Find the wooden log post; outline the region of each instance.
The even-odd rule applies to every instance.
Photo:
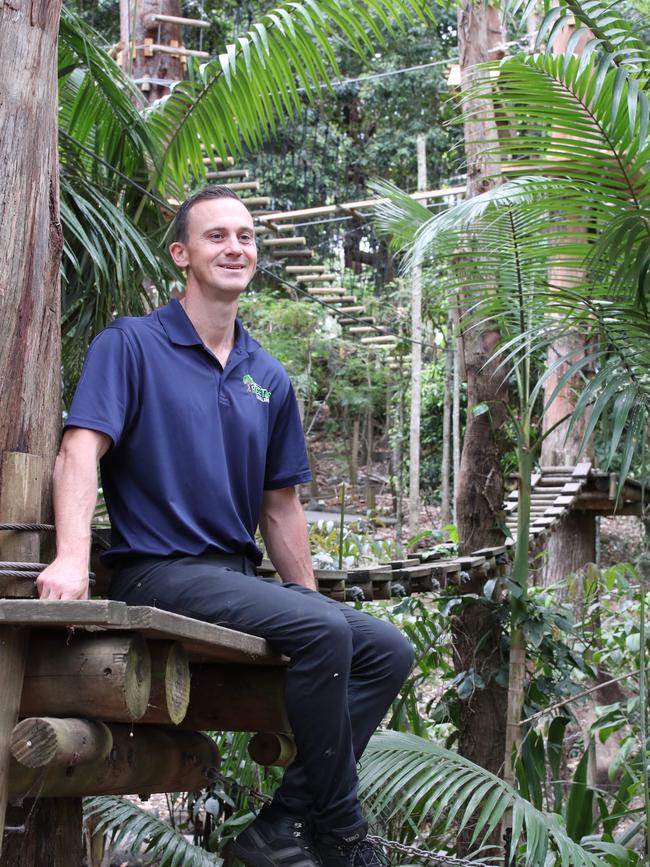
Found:
[[[41,796],[59,798],[72,798],[95,794],[147,794],[200,789],[213,779],[220,762],[219,752],[214,742],[209,736],[199,732],[176,730],[154,726],[110,724],[109,729],[114,743],[108,757],[87,764],[65,767],[50,765],[44,768],[29,768],[13,760],[10,769],[9,789],[13,798],[29,797],[37,793]]]
[[[296,746],[292,736],[284,734],[275,734],[266,732],[255,734],[248,743],[248,751],[252,760],[263,766],[271,766],[288,767],[296,758]]]
[[[47,766],[54,767],[70,767],[99,761],[109,756],[113,746],[112,735],[107,725],[103,722],[69,718],[32,717],[23,720],[14,727],[11,739],[11,751],[15,760],[26,767],[35,768]]]
[[[12,626],[0,626],[0,854],[2,850],[2,841],[7,800],[11,733],[17,721],[24,675],[28,630],[24,628]],[[23,453],[5,452],[2,458],[2,486],[0,490],[0,522],[30,523],[41,519],[41,485],[42,463],[39,457]],[[39,559],[38,534],[6,532],[0,534],[0,558],[4,561],[33,562]],[[33,581],[9,579],[0,590],[0,595],[32,595]]]
[[[24,717],[43,716],[84,716],[108,721],[123,722],[140,719],[147,709],[151,685],[151,661],[147,643],[138,633],[120,634],[105,636],[74,634],[58,631],[35,630],[31,638],[19,714]]]
[[[151,689],[148,707],[140,722],[145,723],[171,723],[178,725],[184,718],[189,704],[190,690],[190,671],[188,657],[184,648],[179,642],[156,641],[149,643],[151,658]]]

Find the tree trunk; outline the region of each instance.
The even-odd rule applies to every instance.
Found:
[[[421,410],[422,350],[422,321],[421,317],[422,297],[422,264],[419,260],[414,266],[411,279],[411,356],[411,396],[409,440],[410,455],[409,472],[409,535],[416,536],[419,526],[420,489],[420,444]],[[426,149],[426,135],[420,133],[417,137],[417,185],[418,191],[426,190],[427,184]],[[426,200],[421,203],[426,206]]]
[[[122,55],[122,66],[138,83],[150,103],[169,93],[169,85],[163,82],[177,81],[185,77],[185,65],[181,56],[152,51],[149,57],[145,55],[145,39],[153,40],[154,44],[177,46],[182,46],[182,28],[178,23],[160,22],[156,21],[153,16],[161,14],[178,17],[182,16],[182,7],[181,0],[140,0],[135,4],[126,0],[120,0],[120,21],[121,41],[124,47]]]
[[[503,496],[503,481],[501,467],[503,448],[501,432],[506,417],[503,403],[508,396],[495,365],[485,365],[498,341],[497,326],[465,329],[461,343],[467,382],[467,420],[456,493],[456,513],[462,554],[482,547],[499,544],[504,540],[499,524]],[[506,692],[495,683],[494,676],[502,664],[500,626],[488,607],[478,601],[463,607],[454,625],[455,665],[458,672],[473,670],[483,681],[485,687],[476,689],[469,699],[460,703],[459,751],[466,757],[495,773],[500,773],[505,747],[505,724]],[[457,16],[462,87],[469,87],[475,65],[494,58],[491,49],[503,41],[497,10],[482,2],[464,0]],[[493,119],[486,115],[484,106],[469,106],[464,128],[467,165],[467,196],[472,197],[494,187],[497,168],[484,153],[486,140],[495,138],[496,132]],[[481,594],[484,579],[479,577],[462,585],[461,593]],[[470,304],[461,286],[459,291],[461,316]],[[458,851],[468,852],[470,834],[462,834]],[[476,415],[471,410],[479,404],[487,404],[489,411]]]
[[[58,203],[57,133],[57,63],[56,46],[61,0],[33,0],[29,3],[0,1],[0,79],[3,93],[0,103],[0,201],[4,202],[5,228],[0,258],[0,455],[8,451],[25,452],[41,456],[45,469],[43,507],[45,515],[49,511],[50,471],[57,447],[60,425],[60,303],[59,266],[62,242]]]
[[[38,797],[24,800],[20,807],[11,808],[8,815],[8,823],[14,830],[6,835],[0,862],[0,867],[69,867],[83,867],[82,820],[82,803],[80,798],[56,798]]]
[[[452,399],[454,355],[453,332],[453,321],[451,311],[448,317],[445,351],[444,393],[443,404],[442,441],[441,472],[441,521],[443,525],[450,523],[452,519],[451,508],[451,480],[450,465],[451,443]]]
[[[31,520],[47,518],[50,513],[50,478],[60,430],[60,300],[59,269],[62,241],[59,212],[57,145],[57,39],[61,0],[33,0],[29,3],[0,0],[0,79],[3,93],[0,102],[0,201],[4,202],[5,228],[0,258],[0,491],[3,487],[2,468],[8,467],[7,452],[29,453],[40,458],[44,469],[41,480],[40,513]],[[26,832],[10,834],[4,842],[3,865],[39,864],[74,865],[76,837],[81,838],[80,802],[73,806],[76,830],[64,844],[67,860],[59,859],[61,822],[58,808],[43,801],[39,810],[39,834],[34,833],[35,816]]]
[[[543,430],[547,431],[556,426],[543,441],[540,460],[542,466],[572,466],[581,460],[594,460],[593,440],[587,443],[585,451],[580,455],[580,448],[590,416],[589,407],[569,432],[569,418],[559,424],[561,420],[572,413],[582,386],[580,377],[576,377],[562,388],[545,414],[543,420]],[[549,538],[542,573],[542,585],[547,586],[564,578],[595,559],[595,518],[588,513],[576,513],[560,523]],[[549,367],[562,357],[570,356],[569,362],[556,370],[549,378],[544,389],[544,403],[548,402],[560,379],[573,362],[586,352],[584,337],[577,332],[559,339],[549,350],[547,363]],[[551,286],[574,287],[579,275],[562,267],[560,255],[558,260],[550,270],[549,279]],[[563,54],[575,29],[575,25],[567,25],[552,46],[555,54]],[[588,37],[585,33],[575,47],[575,54],[581,54]]]

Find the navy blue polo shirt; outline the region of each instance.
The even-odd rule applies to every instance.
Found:
[[[65,427],[80,427],[104,432],[113,442],[100,463],[103,490],[112,526],[112,545],[103,560],[112,567],[142,556],[198,555],[209,552],[241,553],[258,565],[262,556],[254,540],[264,490],[280,489],[308,481],[311,477],[297,404],[289,378],[281,364],[262,349],[237,319],[234,347],[224,368],[204,345],[177,299],[144,317],[119,318],[96,337],[89,348]]]

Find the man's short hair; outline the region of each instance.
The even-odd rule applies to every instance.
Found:
[[[240,202],[245,206],[245,202],[234,192],[228,187],[221,185],[209,185],[195,193],[184,201],[179,208],[176,214],[174,224],[174,241],[184,243],[187,241],[187,227],[188,215],[193,206],[199,202],[212,199],[229,198],[234,199]]]

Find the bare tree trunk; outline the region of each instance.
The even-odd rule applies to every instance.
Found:
[[[62,243],[58,204],[57,120],[57,66],[56,43],[61,0],[33,0],[30,4],[0,1],[0,79],[3,91],[0,101],[0,199],[4,204],[5,227],[0,257],[0,457],[7,451],[32,453],[42,457],[47,475],[42,500],[46,515],[49,510],[50,473],[58,443],[61,416],[60,395],[60,299],[59,266]]]
[[[580,447],[589,421],[590,413],[589,407],[570,431],[568,418],[572,413],[582,386],[580,377],[576,377],[559,391],[543,418],[543,431],[550,431],[543,441],[540,460],[542,466],[572,466],[581,460],[594,460],[593,439],[588,443],[584,452],[580,455]],[[548,586],[579,570],[587,563],[595,561],[595,517],[587,512],[576,512],[562,522],[549,537],[546,547],[544,564],[541,573],[543,586]],[[559,381],[573,362],[585,353],[586,347],[583,334],[571,333],[556,342],[550,349],[548,355],[548,367],[554,365],[560,358],[569,356],[569,361],[553,372],[546,383],[544,390],[544,402],[548,402]],[[562,267],[561,252],[549,274],[549,281],[552,286],[572,288],[580,276]],[[556,54],[563,54],[576,27],[571,25],[565,27],[552,48]],[[575,53],[580,54],[588,37],[584,34],[575,49]],[[571,240],[569,231],[567,241]]]
[[[454,336],[453,361],[452,420],[452,445],[453,455],[452,460],[453,502],[453,523],[457,525],[457,505],[458,483],[460,472],[460,459],[462,443],[461,438],[460,408],[461,390],[460,359],[461,346],[459,341]],[[452,314],[455,328],[457,323],[457,311],[453,310]]]
[[[353,419],[353,424],[349,460],[349,469],[351,493],[354,494],[358,481],[358,466],[360,422],[359,417],[355,415]]]
[[[443,402],[442,445],[441,468],[441,522],[448,525],[452,520],[451,510],[450,487],[451,421],[453,371],[454,361],[453,324],[451,310],[448,316],[445,351],[444,395]]]
[[[411,395],[409,452],[410,456],[409,471],[409,533],[412,537],[417,534],[419,525],[420,488],[420,444],[421,410],[422,350],[422,322],[421,317],[422,295],[422,264],[419,260],[413,268],[411,286],[411,355]],[[426,134],[418,134],[417,139],[417,186],[419,192],[427,189],[426,144]],[[426,205],[426,200],[421,203]]]
[[[3,204],[5,223],[0,263],[0,466],[9,466],[4,459],[6,452],[20,452],[40,456],[44,469],[40,519],[51,517],[50,478],[60,430],[60,298],[59,269],[62,241],[59,213],[57,138],[57,39],[61,0],[33,0],[29,3],[0,0],[0,80],[3,86],[0,101],[0,200]],[[38,809],[38,834],[35,816],[23,832],[13,834],[3,847],[2,865],[46,864],[58,867],[81,862],[81,802],[75,799],[64,806],[43,798]],[[62,811],[73,816],[66,826],[67,836],[62,835]],[[23,821],[10,819],[9,824],[21,825]]]
[[[154,16],[159,14],[177,17],[183,16],[181,0],[139,0],[135,4],[126,0],[120,0],[120,18],[121,40],[124,46],[122,57],[122,66],[135,79],[141,81],[140,86],[150,103],[169,93],[169,85],[160,82],[177,81],[185,77],[183,60],[181,56],[146,50],[144,40],[152,40],[154,44],[173,46],[182,46],[182,27],[176,23],[155,21]]]
[[[464,330],[462,337],[462,349],[467,381],[467,420],[456,493],[457,522],[463,554],[481,547],[502,543],[503,537],[499,524],[503,496],[501,462],[503,447],[501,431],[506,418],[504,404],[507,394],[500,375],[486,361],[492,355],[498,339],[497,328],[489,326]],[[506,692],[493,679],[501,665],[501,629],[490,609],[478,601],[463,608],[454,625],[455,664],[458,671],[472,671],[481,678],[485,687],[476,689],[469,700],[461,702],[459,744],[461,754],[495,773],[500,773],[505,746],[505,726]],[[492,49],[504,42],[497,10],[483,2],[464,0],[457,16],[462,87],[468,89],[475,65],[495,58]],[[494,119],[486,114],[485,105],[468,105],[465,126],[465,143],[467,163],[467,195],[472,197],[493,187],[498,168],[484,153],[486,140],[496,138]],[[462,585],[461,593],[481,594],[483,579],[477,578]],[[459,841],[459,851],[466,852],[469,847],[469,835],[463,835]],[[460,294],[461,315],[470,303],[461,287]],[[489,412],[476,415],[471,410],[479,404],[487,404]]]

